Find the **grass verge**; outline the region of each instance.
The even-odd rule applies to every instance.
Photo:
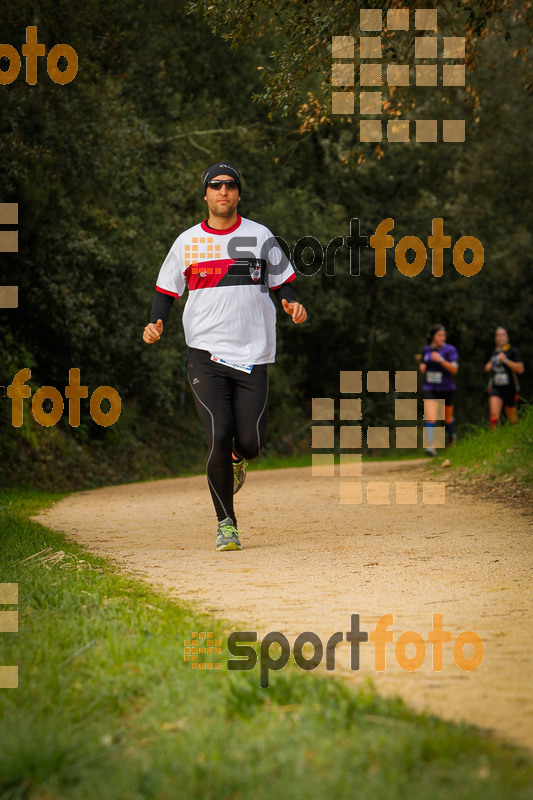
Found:
[[[19,665],[19,689],[0,689],[0,799],[5,800],[88,800],[174,800],[178,798],[332,798],[450,800],[530,798],[533,791],[533,761],[527,753],[485,737],[471,728],[445,723],[430,715],[415,715],[400,700],[384,700],[366,683],[357,691],[340,681],[290,669],[271,676],[270,689],[259,689],[259,672],[228,672],[226,650],[222,650],[222,670],[196,671],[183,661],[183,642],[195,631],[210,631],[223,640],[229,628],[169,599],[57,534],[29,520],[28,515],[59,496],[19,491],[0,494],[0,582],[18,582],[19,632],[0,634],[0,664]]]
[[[252,471],[257,470],[264,470],[306,467],[312,467],[312,453],[307,454],[283,457],[275,456],[261,456],[256,460],[249,462],[248,470]],[[395,449],[388,451],[384,449],[378,453],[362,453],[362,462],[374,462],[404,460],[411,460],[425,457],[423,448],[416,450],[411,450]],[[334,455],[335,463],[339,464],[339,455]]]
[[[441,458],[449,458],[452,467],[463,467],[467,475],[485,477],[489,482],[513,483],[533,491],[533,404],[523,410],[520,417],[520,422],[516,425],[505,423],[492,432],[486,427],[472,427],[453,449],[448,449]]]

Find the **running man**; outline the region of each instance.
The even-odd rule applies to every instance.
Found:
[[[524,373],[525,368],[519,351],[509,343],[509,338],[506,328],[498,327],[495,332],[495,341],[496,347],[484,368],[486,372],[491,373],[488,389],[489,393],[489,418],[490,430],[494,430],[498,425],[503,407],[508,419],[512,424],[516,424],[518,420],[516,407],[520,388],[517,376]]]
[[[443,325],[435,324],[429,330],[427,336],[427,344],[423,349],[421,363],[419,369],[425,377],[423,386],[424,412],[426,431],[426,444],[425,453],[430,456],[437,456],[437,449],[433,446],[435,424],[437,417],[439,401],[444,400],[445,408],[445,424],[448,444],[453,445],[456,439],[455,432],[454,407],[455,383],[452,376],[458,372],[458,354],[455,347],[446,343],[446,331]]]
[[[209,214],[208,218],[182,233],[174,242],[159,272],[149,325],[144,328],[143,339],[146,343],[158,342],[175,299],[189,291],[183,314],[183,323],[188,352],[188,377],[198,414],[203,425],[207,448],[206,475],[217,518],[216,549],[222,551],[241,549],[232,496],[243,486],[248,461],[258,456],[263,446],[267,422],[268,364],[275,362],[276,342],[276,309],[269,294],[270,289],[296,324],[306,321],[307,311],[296,299],[291,283],[295,277],[294,270],[267,227],[238,215],[237,207],[240,200],[241,176],[237,168],[228,162],[214,162],[203,173],[203,191]]]

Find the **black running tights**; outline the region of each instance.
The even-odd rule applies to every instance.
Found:
[[[268,376],[266,364],[254,365],[251,374],[212,361],[209,352],[189,347],[188,362],[188,376],[197,410],[203,426],[207,447],[206,471],[208,483],[218,520],[230,517],[236,525],[233,501],[233,484],[232,451],[238,458],[253,459],[262,451],[267,421]]]

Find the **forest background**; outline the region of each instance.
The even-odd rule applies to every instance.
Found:
[[[300,238],[311,235],[325,246],[335,237],[350,235],[350,220],[358,218],[362,235],[371,236],[382,219],[393,218],[395,243],[404,235],[418,236],[426,244],[434,218],[442,218],[453,245],[462,236],[476,236],[484,247],[485,265],[470,279],[456,272],[448,249],[441,279],[431,275],[431,252],[422,274],[409,278],[398,272],[390,249],[385,277],[374,276],[373,251],[361,250],[361,274],[350,274],[347,248],[339,249],[333,275],[297,260],[296,293],[310,313],[308,323],[296,327],[278,307],[278,358],[271,371],[270,418],[266,456],[309,454],[312,397],[338,397],[340,370],[414,370],[429,325],[441,321],[460,354],[456,409],[459,433],[487,418],[486,376],[482,368],[491,350],[495,325],[505,325],[527,364],[520,392],[525,403],[533,397],[530,155],[533,151],[530,43],[532,13],[531,2],[366,2],[364,8],[415,8],[437,8],[440,36],[466,36],[466,88],[408,88],[385,92],[382,119],[466,119],[465,143],[359,143],[357,69],[354,116],[331,114],[331,36],[359,35],[359,3],[327,0],[180,2],[22,0],[2,3],[1,41],[21,50],[28,25],[35,25],[47,51],[57,43],[67,43],[78,52],[79,70],[71,84],[57,85],[46,74],[46,59],[39,59],[37,84],[26,84],[24,63],[16,81],[0,87],[0,202],[19,203],[19,252],[0,254],[0,285],[19,285],[19,307],[0,310],[0,385],[8,386],[19,369],[30,367],[32,391],[49,384],[64,394],[70,368],[79,368],[90,395],[100,384],[114,387],[122,397],[122,414],[114,426],[101,427],[92,420],[85,400],[79,427],[69,426],[68,409],[55,427],[42,427],[34,419],[27,399],[22,427],[11,425],[11,401],[0,392],[0,484],[26,484],[60,490],[186,473],[201,468],[205,450],[186,378],[186,350],[181,323],[183,300],[176,302],[161,342],[150,347],[141,342],[159,268],[177,234],[206,216],[200,175],[207,164],[222,157],[235,163],[244,174],[240,213],[266,225],[293,248]],[[383,32],[383,63],[414,63],[414,28],[406,33]],[[394,408],[389,396],[366,396],[364,424],[392,424]]]

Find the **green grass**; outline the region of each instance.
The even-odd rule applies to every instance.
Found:
[[[283,469],[287,468],[312,467],[312,455],[310,453],[305,455],[281,457],[275,456],[265,456],[261,455],[258,459],[249,463],[248,469],[252,471],[257,470]],[[362,458],[363,462],[373,462],[403,460],[408,460],[420,458],[424,458],[424,453],[423,449],[415,450],[398,450],[394,449],[389,451],[383,450],[378,454],[373,454],[363,453]],[[339,464],[339,456],[335,455],[335,462]]]
[[[222,638],[232,629],[229,623],[208,619],[187,605],[180,605],[50,530],[28,520],[28,515],[59,496],[18,490],[0,495],[0,582],[19,582],[19,632],[0,634],[0,664],[19,664],[20,688],[0,690],[0,800],[174,800],[178,798],[326,798],[468,800],[473,798],[526,800],[533,794],[533,763],[528,753],[484,737],[471,728],[448,724],[428,715],[415,715],[399,700],[384,700],[366,683],[357,691],[339,680],[302,672],[294,667],[273,675],[269,689],[259,689],[259,672],[227,672],[224,648],[221,671],[195,671],[183,661],[183,642],[195,630],[212,630]]]
[[[249,462],[248,471],[274,470],[294,468],[312,467],[312,454],[279,456],[272,454],[266,454],[262,453],[258,458]],[[389,451],[383,450],[378,454],[363,453],[362,460],[366,462],[383,461],[406,460],[424,458],[424,449],[412,450],[399,450],[393,449]],[[203,461],[199,468],[187,470],[183,468],[178,477],[185,477],[205,474],[205,465]],[[168,479],[169,476],[158,478],[148,476],[137,482],[145,482]],[[335,455],[335,461],[339,464],[339,456]]]
[[[469,474],[483,476],[496,480],[512,481],[533,490],[533,404],[522,410],[519,423],[515,425],[505,423],[492,432],[486,426],[472,427],[465,436],[461,438],[453,449],[448,449],[442,458],[449,458],[453,467],[466,467]]]

